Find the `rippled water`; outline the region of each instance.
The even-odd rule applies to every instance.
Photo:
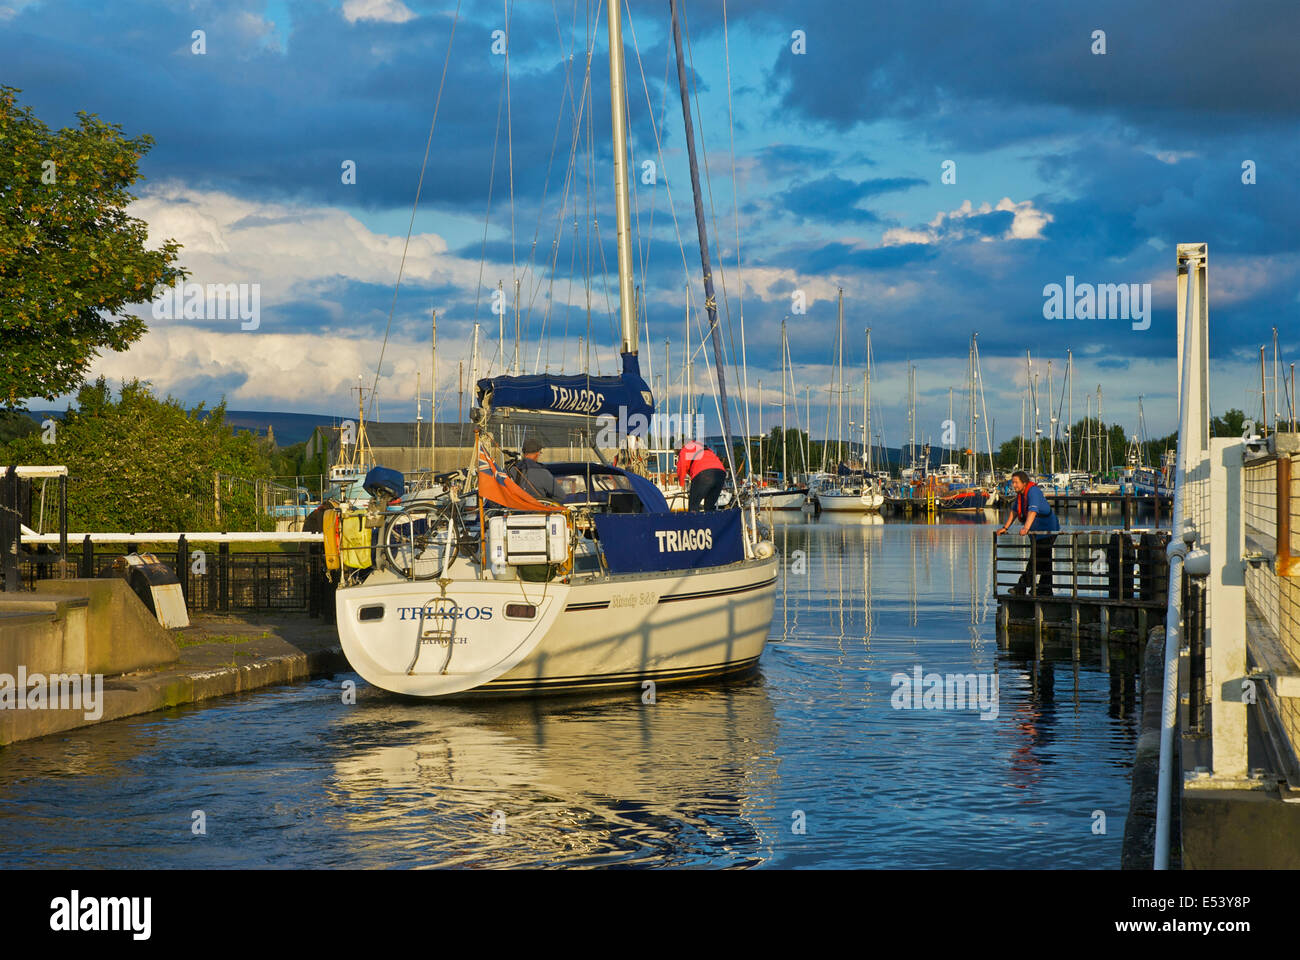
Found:
[[[600,699],[461,704],[408,701],[371,689],[352,674],[225,699],[0,749],[0,862],[13,866],[166,867],[367,867],[591,865],[842,867],[1118,867],[1135,737],[1133,659],[1084,647],[1081,663],[1050,649],[1042,665],[997,644],[990,584],[990,525],[958,523],[929,526],[795,515],[775,522],[774,539],[786,559],[769,643],[757,679],[721,688],[660,689],[657,704],[642,704],[639,691]],[[892,676],[925,673],[998,673],[997,718],[982,720],[977,710],[894,710]],[[357,704],[343,704],[339,685],[357,680]],[[192,835],[195,810],[206,815],[206,836]],[[1095,810],[1105,814],[1105,834],[1094,832]]]

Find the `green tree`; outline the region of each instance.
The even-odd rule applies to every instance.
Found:
[[[55,398],[82,385],[91,362],[100,350],[124,351],[146,331],[143,320],[125,311],[126,306],[150,301],[155,285],[170,285],[186,274],[174,264],[181,248],[170,239],[157,249],[147,249],[147,225],[124,211],[134,198],[127,188],[139,180],[138,161],[154,142],[147,136],[125,138],[121,128],[82,111],[79,126],[53,132],[17,99],[18,89],[0,86],[0,312],[0,404],[13,408],[25,397]]]
[[[38,432],[39,428],[34,420],[21,411],[0,409],[0,444],[15,438],[29,435]]]
[[[1211,435],[1217,437],[1239,437],[1243,435],[1246,416],[1242,409],[1230,408],[1221,416],[1212,417],[1210,424]]]
[[[39,433],[0,444],[0,464],[63,464],[69,468],[68,514],[70,530],[111,532],[208,530],[216,526],[228,530],[254,529],[259,522],[251,478],[266,477],[271,466],[268,444],[248,431],[236,431],[224,420],[224,402],[209,411],[202,406],[187,410],[175,398],[158,399],[145,382],[124,382],[116,400],[103,377],[79,390],[76,409],[69,409],[54,433],[55,443],[47,444]],[[219,521],[213,509],[218,476],[221,505]]]

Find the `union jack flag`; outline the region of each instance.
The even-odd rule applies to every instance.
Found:
[[[543,504],[524,491],[519,485],[504,472],[499,470],[490,456],[480,438],[477,442],[478,493],[481,497],[510,509],[534,512],[559,512],[565,509],[561,506]]]

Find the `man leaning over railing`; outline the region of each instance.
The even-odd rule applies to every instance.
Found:
[[[1032,591],[1035,596],[1053,596],[1053,549],[1060,527],[1058,520],[1040,487],[1031,480],[1025,471],[1016,471],[1012,476],[1012,489],[1015,495],[1012,507],[1013,511],[997,534],[1004,534],[1016,521],[1022,524],[1019,534],[1030,537],[1030,555],[1020,579],[1010,593],[1023,596],[1034,588],[1034,573],[1036,568],[1038,576],[1037,589]]]

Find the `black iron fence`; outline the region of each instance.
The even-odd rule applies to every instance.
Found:
[[[183,537],[173,550],[148,550],[177,573],[189,612],[239,612],[301,614],[333,620],[334,613],[334,587],[326,575],[323,552],[320,544],[302,544],[292,550],[232,551],[229,544],[190,544]],[[88,537],[68,553],[69,576],[91,578],[111,575],[116,561],[137,549],[135,544],[95,546]],[[22,559],[17,566],[21,582],[30,587],[38,580],[54,576],[51,567]]]
[[[1126,605],[1164,607],[1167,603],[1168,563],[1165,551],[1170,535],[1162,531],[1136,531],[1090,530],[1063,531],[1048,539],[994,533],[993,552],[995,591],[999,597],[1027,596],[1125,601]]]
[[[67,474],[58,475],[58,545],[33,547],[23,542],[22,527],[32,525],[33,489],[32,480],[18,475],[18,468],[12,465],[0,469],[0,590],[11,591],[18,589],[24,578],[24,570],[41,570],[48,577],[55,565],[65,564],[68,558],[67,529]]]

